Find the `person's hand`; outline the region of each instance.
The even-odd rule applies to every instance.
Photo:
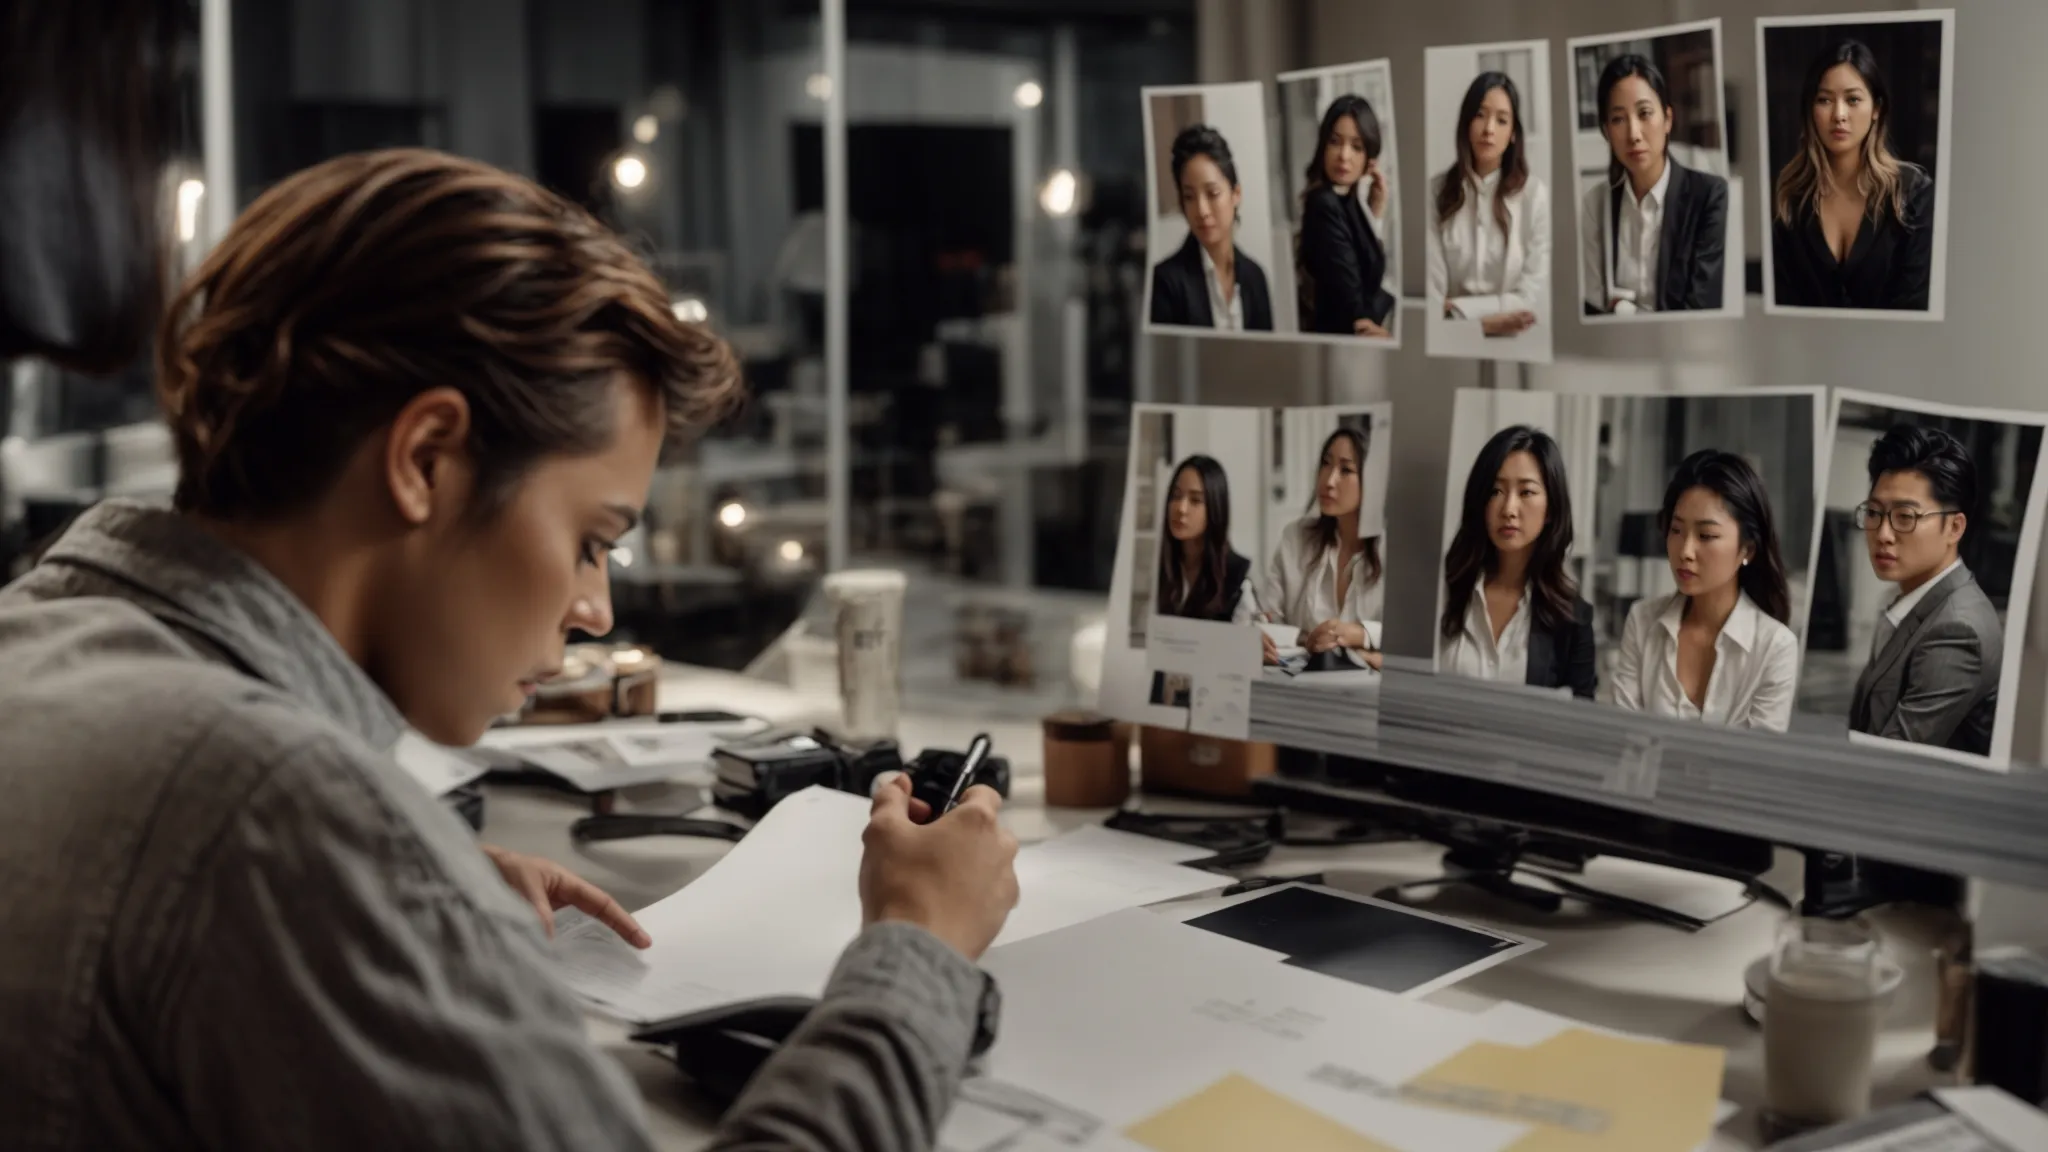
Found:
[[[1020,895],[1014,865],[1018,841],[999,824],[1000,796],[984,785],[971,786],[953,809],[922,824],[916,822],[908,777],[896,777],[876,787],[858,881],[865,923],[902,922],[921,926],[971,960],[977,960],[997,936]]]
[[[533,906],[548,937],[554,936],[554,911],[573,906],[607,925],[634,947],[643,949],[651,946],[652,940],[627,911],[606,893],[562,866],[551,861],[484,844],[482,849],[516,893]]]
[[[1367,205],[1374,218],[1383,218],[1388,198],[1388,191],[1386,181],[1376,158],[1368,162],[1366,177],[1368,181]]]
[[[1322,623],[1305,635],[1305,645],[1314,654],[1342,648],[1360,649],[1366,647],[1368,640],[1363,624],[1332,619]]]
[[[1261,631],[1262,656],[1263,662],[1268,665],[1277,665],[1279,661],[1278,648],[1271,635]]]
[[[1517,335],[1535,325],[1536,318],[1533,312],[1525,311],[1495,313],[1482,318],[1481,325],[1485,335],[1491,337],[1504,337]]]
[[[1383,671],[1384,656],[1382,651],[1377,650],[1364,651],[1361,656],[1366,665],[1376,671]]]
[[[1385,328],[1369,319],[1361,318],[1354,321],[1354,334],[1363,337],[1389,338],[1390,334]]]

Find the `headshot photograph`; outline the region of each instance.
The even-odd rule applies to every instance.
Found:
[[[1291,257],[1276,246],[1263,85],[1254,83],[1148,89],[1143,90],[1150,208],[1146,327],[1193,334],[1258,335],[1297,330]]]
[[[1435,635],[1436,673],[1507,683],[1590,701],[1598,690],[1593,608],[1585,596],[1592,539],[1592,496],[1598,477],[1599,397],[1462,389],[1457,396],[1447,487]]]
[[[1156,615],[1253,627],[1257,625],[1259,568],[1267,553],[1266,513],[1270,498],[1265,492],[1270,420],[1262,408],[1138,406],[1136,410],[1119,544],[1111,578],[1111,593],[1100,695],[1104,713],[1134,721],[1184,727],[1186,718],[1145,711],[1149,707],[1172,707],[1171,684],[1153,675],[1146,654],[1148,625]]]
[[[1268,412],[1274,447],[1267,490],[1269,503],[1264,520],[1267,537],[1255,590],[1266,665],[1300,673],[1382,668],[1381,639],[1386,564],[1385,537],[1388,443],[1392,430],[1390,404],[1360,408],[1289,408]]]
[[[1721,22],[1712,21],[1569,41],[1574,107],[1571,202],[1575,209],[1578,283],[1582,314],[1592,322],[1741,314],[1743,281],[1738,221],[1731,205],[1721,61]]]
[[[1799,720],[1814,729],[1894,742],[1965,762],[2002,766],[2008,761],[2015,708],[2031,713],[2035,705],[2013,699],[2039,547],[2042,492],[2039,468],[2044,416],[1953,408],[1856,393],[1837,393],[1821,535],[1798,701]]]
[[[1766,311],[1819,315],[1940,320],[1944,309],[1947,215],[1945,189],[1950,141],[1953,12],[1929,11],[1759,20],[1759,111],[1767,184],[1756,197],[1763,215]]]
[[[1292,258],[1296,308],[1296,330],[1304,337],[1340,342],[1369,340],[1397,348],[1400,292],[1398,173],[1391,67],[1385,60],[1281,74],[1277,80],[1280,132],[1273,151],[1276,222]]]
[[[1538,40],[1503,44],[1428,48],[1425,53],[1424,157],[1428,174],[1424,229],[1427,268],[1425,316],[1429,355],[1543,363],[1552,360],[1553,328],[1549,41]]]
[[[1819,501],[1816,480],[1825,416],[1821,389],[1715,395],[1601,397],[1599,484],[1595,501],[1594,602],[1600,701],[1630,711],[1727,727],[1782,732],[1791,728],[1798,683],[1799,639],[1811,577]]]

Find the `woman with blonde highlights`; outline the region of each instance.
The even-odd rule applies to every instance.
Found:
[[[1933,245],[1934,180],[1925,170],[1894,155],[1888,137],[1895,105],[1872,50],[1857,40],[1843,40],[1812,61],[1802,87],[1800,149],[1777,175],[1773,197],[1772,256],[1775,304],[1792,307],[1925,311],[1929,308]]]

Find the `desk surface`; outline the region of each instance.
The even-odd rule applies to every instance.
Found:
[[[1547,946],[1431,996],[1433,1003],[1472,1011],[1505,999],[1609,1028],[1725,1047],[1729,1054],[1723,1095],[1745,1108],[1708,1146],[1718,1152],[1758,1147],[1753,1118],[1763,1092],[1761,1036],[1740,1011],[1744,967],[1768,950],[1783,912],[1757,903],[1696,933],[1592,911],[1545,916],[1454,887],[1427,906],[1434,911],[1543,940]],[[714,863],[729,845],[715,841],[667,838],[576,846],[568,838],[567,825],[589,807],[572,796],[529,788],[491,787],[484,834],[491,843],[561,861],[635,909],[668,895]],[[1876,1080],[1879,1103],[1903,1098],[1940,1081],[1924,1062],[1933,1037],[1932,925],[1902,909],[1875,916],[1909,975],[1880,1042]],[[1005,818],[1026,842],[1101,819],[1100,811],[1046,809],[1043,805],[1036,724],[906,715],[901,732],[905,747],[964,746],[975,730],[988,730],[1012,763],[1015,785]],[[1257,871],[1276,874],[1324,871],[1333,886],[1362,891],[1441,874],[1438,848],[1402,843],[1329,849],[1279,849]],[[617,1056],[641,1086],[660,1148],[682,1151],[702,1145],[712,1120],[668,1064],[625,1040],[619,1026],[593,1018],[592,1038]],[[785,723],[808,723],[830,718],[831,707],[781,686],[724,674],[690,672],[665,680],[660,700],[664,710],[716,705]],[[634,807],[673,811],[694,801],[696,789],[659,787],[632,791],[624,800]],[[1780,890],[1797,889],[1797,858],[1785,856],[1774,879]]]

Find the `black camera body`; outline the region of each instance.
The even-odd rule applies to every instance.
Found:
[[[966,757],[963,752],[927,748],[907,763],[894,740],[859,746],[841,743],[821,732],[802,734],[785,733],[719,746],[712,757],[716,775],[711,796],[715,805],[750,819],[759,819],[777,803],[809,787],[822,786],[863,796],[871,795],[875,780],[887,772],[903,772],[911,778],[914,796],[938,811],[948,798]],[[1009,765],[1003,757],[988,756],[968,783],[989,786],[1007,799],[1011,785]]]

